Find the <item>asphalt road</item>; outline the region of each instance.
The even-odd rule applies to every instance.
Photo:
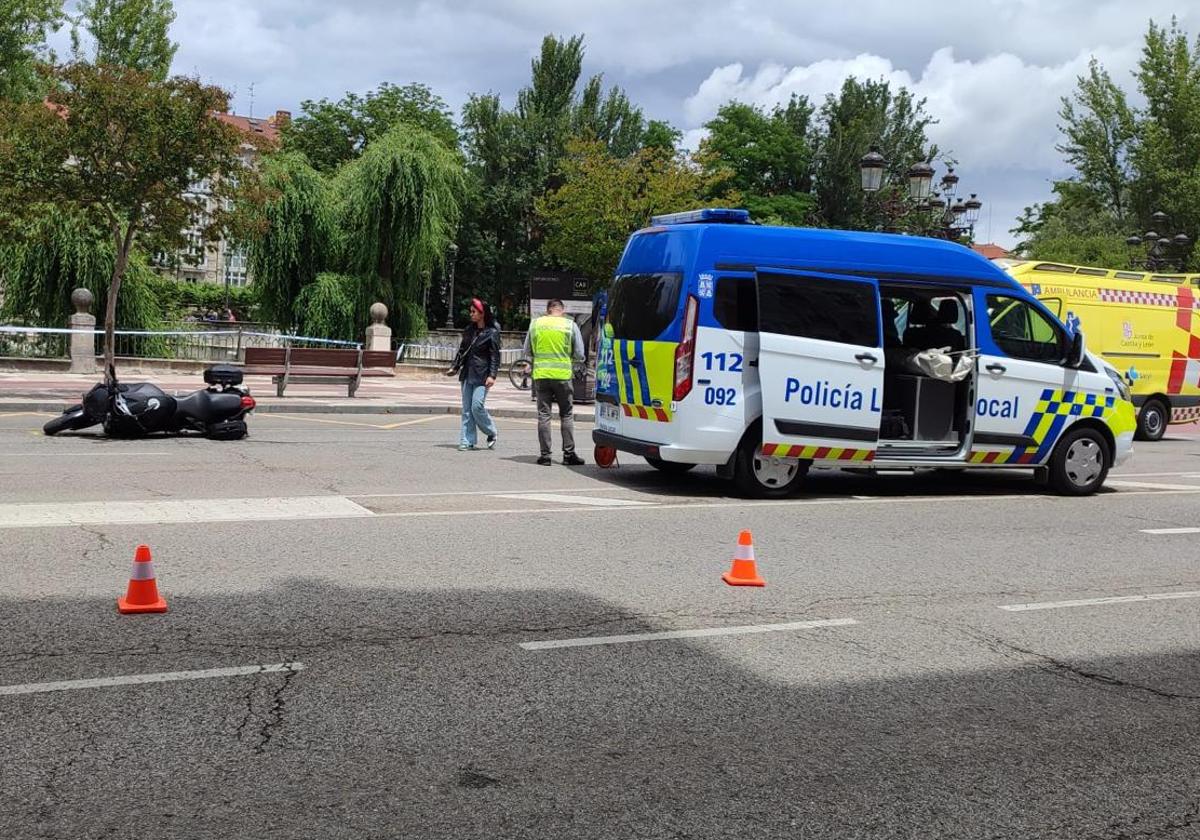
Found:
[[[1057,499],[1025,477],[814,474],[804,494],[780,503],[735,500],[710,471],[671,480],[627,458],[618,469],[538,467],[532,422],[504,420],[498,451],[456,452],[456,418],[253,417],[250,441],[42,439],[40,416],[0,416],[0,837],[25,838],[1093,838],[1200,838],[1200,529],[1200,503],[1200,439],[1193,426],[1159,444],[1142,444],[1105,493],[1086,499]],[[151,545],[167,615],[117,615],[136,544]],[[731,588],[721,583],[741,528],[752,529],[765,589]]]

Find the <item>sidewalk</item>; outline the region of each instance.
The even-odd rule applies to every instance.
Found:
[[[245,382],[258,404],[257,411],[267,413],[394,414],[458,414],[461,410],[461,391],[457,380],[434,381],[396,378],[363,379],[355,398],[347,398],[344,383],[336,381],[318,384],[289,384],[285,398],[275,397],[275,387],[268,376],[247,376]],[[0,412],[29,411],[58,413],[71,404],[79,402],[81,395],[101,379],[100,375],[28,372],[0,372]],[[537,413],[530,392],[516,390],[504,377],[497,381],[487,400],[488,409],[497,417],[533,417]],[[200,374],[174,374],[148,375],[128,373],[128,381],[152,381],[168,393],[190,392],[204,386]],[[592,405],[579,405],[574,414],[579,420],[590,422],[595,418]]]

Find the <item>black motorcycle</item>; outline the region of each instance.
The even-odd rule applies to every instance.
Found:
[[[213,440],[239,440],[247,435],[246,415],[257,406],[247,387],[242,386],[243,374],[241,368],[225,365],[216,365],[204,370],[204,380],[208,387],[182,397],[171,396],[152,383],[117,383],[114,371],[110,367],[109,384],[99,383],[83,396],[82,402],[65,410],[63,414],[43,425],[44,434],[49,436],[102,424],[107,436],[123,438],[137,438],[157,433],[176,434],[195,432]]]

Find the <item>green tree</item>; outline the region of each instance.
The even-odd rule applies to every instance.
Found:
[[[576,139],[568,142],[562,168],[564,181],[559,188],[536,202],[547,232],[544,247],[547,256],[562,266],[585,274],[599,287],[611,278],[629,235],[647,224],[653,214],[691,209],[697,206],[708,190],[705,176],[683,159],[651,149],[641,150],[625,158],[615,157],[601,141]],[[709,204],[728,204],[724,201],[709,200]]]
[[[877,144],[888,163],[888,173],[893,181],[900,182],[911,165],[920,160],[932,160],[938,156],[938,150],[928,144],[926,130],[935,120],[925,111],[925,99],[917,99],[905,88],[894,90],[886,81],[862,81],[852,77],[845,80],[839,94],[828,95],[820,110],[814,133],[814,188],[820,220],[831,227],[855,229],[875,227],[876,221],[861,188],[859,162],[872,144]]]
[[[295,328],[302,319],[301,292],[323,272],[336,265],[338,233],[333,191],[329,182],[311,167],[302,154],[286,152],[264,158],[256,194],[242,196],[251,229],[247,235],[248,267],[254,281],[260,317],[285,329]]]
[[[701,145],[697,158],[718,194],[735,189],[756,220],[767,223],[800,225],[809,222],[814,201],[812,195],[812,150],[808,136],[813,109],[805,98],[793,96],[786,108],[777,107],[769,113],[758,107],[738,102],[727,102],[705,126],[709,133]]]
[[[677,154],[683,136],[681,131],[675,128],[667,122],[658,120],[650,120],[647,124],[642,140],[643,148],[662,151],[672,155]]]
[[[646,127],[641,110],[633,105],[624,92],[619,87],[613,87],[605,95],[601,74],[589,79],[573,110],[572,119],[572,132],[574,136],[596,139],[604,143],[610,152],[617,157],[624,157],[637,151],[643,144]]]
[[[1112,214],[1120,223],[1125,220],[1132,177],[1130,159],[1136,137],[1136,114],[1128,104],[1124,93],[1093,57],[1087,75],[1078,77],[1076,90],[1072,97],[1062,99],[1059,129],[1065,139],[1055,147],[1077,171],[1080,183],[1089,191],[1095,194],[1101,209]]]
[[[283,143],[285,150],[302,152],[317,170],[331,172],[362,154],[370,144],[397,125],[404,124],[425,129],[449,148],[457,148],[459,139],[453,118],[444,101],[423,84],[394,85],[385,83],[363,97],[351,92],[335,103],[327,99],[302,101],[301,114],[283,129]]]
[[[176,17],[172,0],[81,0],[71,34],[77,60],[112,65],[142,71],[155,81],[165,81],[178,46],[170,40],[169,30]],[[81,30],[85,30],[90,37],[92,53],[85,56],[84,39]]]
[[[419,332],[423,320],[422,297],[432,270],[441,260],[456,233],[465,186],[462,160],[459,155],[426,130],[401,124],[373,142],[362,157],[342,168],[337,177],[343,215],[342,226],[345,238],[345,258],[349,272],[361,278],[358,312],[365,313],[374,295],[388,305],[398,337],[408,338]]]
[[[1138,130],[1139,138],[1133,154],[1133,164],[1136,175],[1132,188],[1134,209],[1142,231],[1149,227],[1151,214],[1158,210],[1167,213],[1176,229],[1185,233],[1195,242],[1200,233],[1200,36],[1192,44],[1173,18],[1169,28],[1150,23],[1136,77],[1146,105]]]
[[[1071,178],[1054,183],[1055,199],[1029,209],[1013,232],[1022,238],[1023,252],[1034,258],[1067,260],[1112,266],[1126,265],[1130,255],[1123,241],[1128,234],[1152,227],[1151,215],[1160,209],[1171,218],[1170,230],[1156,232],[1167,235],[1183,231],[1194,243],[1200,232],[1200,42],[1191,42],[1174,19],[1168,28],[1149,23],[1135,79],[1145,106],[1139,110],[1127,105],[1127,94],[1113,82],[1102,66],[1093,61],[1060,112],[1063,141],[1057,147],[1075,171]]]
[[[44,89],[43,79],[37,73],[37,65],[47,54],[45,43],[48,32],[58,27],[63,20],[61,0],[0,0],[0,100],[25,100],[37,97]]]
[[[80,216],[51,207],[28,222],[19,238],[10,236],[0,246],[0,262],[4,292],[3,319],[39,326],[62,326],[73,311],[69,297],[75,288],[87,288],[93,293],[97,306],[103,311],[115,261],[115,246],[104,231],[93,228]],[[119,322],[128,329],[151,329],[160,325],[163,313],[156,296],[155,276],[143,254],[135,253],[131,257],[117,311]]]
[[[239,136],[234,128],[211,116],[227,107],[227,93],[193,79],[178,77],[159,82],[146,72],[106,65],[74,63],[55,70],[55,86],[46,103],[0,103],[0,213],[35,218],[53,206],[106,233],[114,253],[105,302],[105,372],[113,370],[113,336],[120,290],[136,246],[145,243],[147,251],[182,248],[185,229],[196,221],[207,221],[203,231],[212,238],[225,220],[220,200],[207,220],[196,219],[206,209],[185,193],[196,173],[208,173],[221,190],[240,169]]]

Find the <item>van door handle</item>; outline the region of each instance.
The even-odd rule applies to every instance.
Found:
[[[997,363],[989,363],[985,369],[989,372],[995,374],[1001,374],[1005,373],[1007,369],[1004,365]]]
[[[874,355],[867,352],[856,354],[854,358],[858,361],[863,362],[869,362],[873,364],[878,362],[878,358]]]

